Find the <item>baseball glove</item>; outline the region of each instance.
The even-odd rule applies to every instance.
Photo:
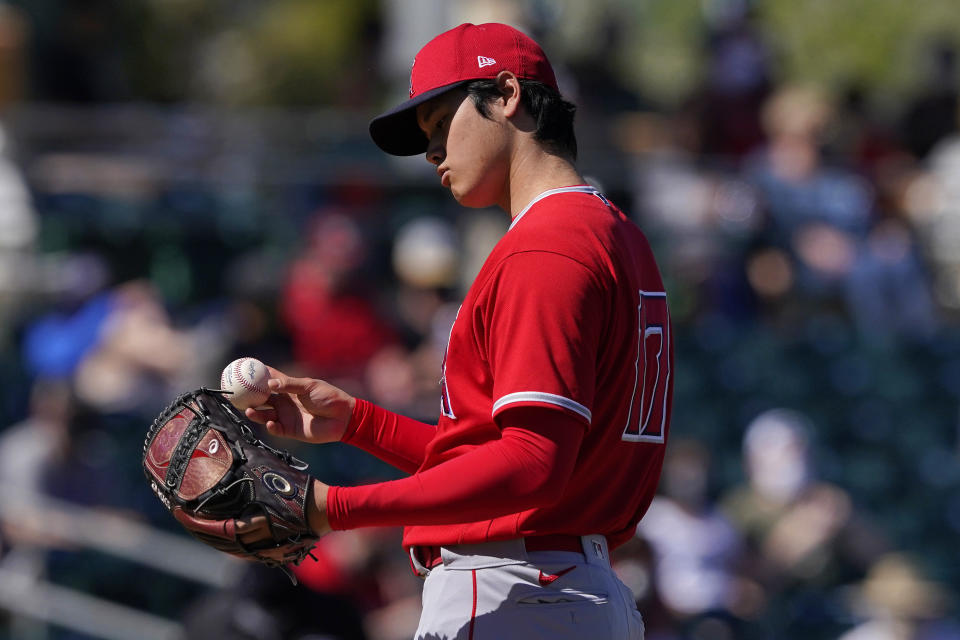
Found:
[[[149,429],[144,443],[143,466],[150,487],[175,518],[194,537],[221,551],[283,569],[297,583],[287,563],[299,564],[310,552],[318,538],[308,525],[306,510],[313,479],[306,473],[307,465],[286,452],[272,448],[255,437],[251,423],[225,399],[224,392],[203,388],[182,395],[160,413]]]

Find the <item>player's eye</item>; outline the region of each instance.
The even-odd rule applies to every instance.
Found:
[[[435,125],[435,129],[438,130],[442,130],[444,124],[446,120],[445,116],[437,119],[437,121]]]

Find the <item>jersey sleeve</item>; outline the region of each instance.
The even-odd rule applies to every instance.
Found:
[[[487,298],[480,339],[485,346],[493,379],[493,417],[508,408],[523,406],[540,406],[564,410],[590,425],[595,391],[597,354],[606,302],[596,276],[586,266],[567,256],[545,251],[528,251],[514,254],[505,259],[485,289]]]
[[[357,397],[351,421],[341,440],[374,455],[380,459],[407,473],[414,473],[423,462],[426,448],[436,433],[436,426],[423,423],[389,411]]]

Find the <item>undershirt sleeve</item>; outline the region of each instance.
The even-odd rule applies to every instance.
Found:
[[[372,526],[456,524],[483,520],[551,504],[560,498],[572,473],[585,429],[585,424],[574,416],[552,408],[532,407],[517,407],[501,414],[502,438],[484,444],[469,452],[407,478],[356,487],[330,487],[327,496],[327,514],[332,529],[341,530]]]
[[[435,437],[437,427],[394,413],[357,397],[353,414],[349,425],[341,440],[373,455],[385,462],[409,474],[416,472],[424,462],[426,445]]]

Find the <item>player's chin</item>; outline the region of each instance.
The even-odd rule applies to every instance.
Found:
[[[456,185],[451,185],[451,192],[456,201],[462,206],[470,208],[486,208],[496,205],[496,199],[486,195],[478,189],[468,190],[457,189]]]

